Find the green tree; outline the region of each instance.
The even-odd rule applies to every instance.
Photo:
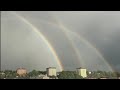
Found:
[[[39,72],[35,70],[32,71],[28,73],[30,74],[27,74],[31,77],[35,77],[39,75]]]
[[[58,78],[61,79],[82,79],[82,77],[77,74],[75,73],[77,72],[71,71],[61,71],[63,72],[59,73]]]

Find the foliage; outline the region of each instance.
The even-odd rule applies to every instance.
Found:
[[[45,75],[47,73],[43,71],[38,71],[34,70],[28,73],[29,78],[30,77],[35,77],[41,74]]]
[[[75,71],[61,71],[63,72],[59,73],[58,78],[61,79],[82,79],[82,77],[78,75],[77,75]]]
[[[119,77],[120,73],[118,72],[111,72],[99,71],[92,71],[91,74],[87,73],[88,78],[114,78]]]
[[[37,76],[41,74],[45,75],[47,73],[44,71],[38,71],[34,70],[30,72],[26,75],[25,76],[21,76],[17,75],[16,71],[8,70],[4,70],[6,71],[0,71],[0,79],[28,79],[32,77],[34,78],[39,77]],[[120,77],[120,73],[118,72],[113,72],[99,71],[92,71],[90,74],[87,70],[87,78],[105,78],[103,77],[108,78],[109,78],[113,79],[119,77]],[[73,71],[61,71],[63,72],[59,72],[58,77],[57,75],[58,79],[84,79],[79,75],[75,73],[77,72]],[[51,76],[53,77],[49,77],[52,78],[57,78],[55,76]]]

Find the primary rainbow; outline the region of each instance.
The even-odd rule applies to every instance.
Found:
[[[60,71],[63,71],[64,69],[62,64],[59,58],[58,59],[58,54],[57,56],[56,52],[49,42],[45,37],[39,30],[40,29],[38,29],[32,24],[27,20],[26,19],[15,12],[12,12],[12,14],[13,14],[23,21],[25,23],[31,27],[33,31],[39,35],[39,36],[45,43],[46,44],[53,55],[59,67]]]

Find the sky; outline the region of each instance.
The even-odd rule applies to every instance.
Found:
[[[115,70],[120,71],[120,12],[118,11],[2,11],[1,14],[1,68],[2,70],[9,69],[15,70],[20,67],[24,67],[28,70],[34,70],[32,69],[40,70],[44,70],[48,67],[56,67],[58,71],[62,69],[67,70],[74,70],[79,67],[81,67],[85,68],[89,70],[94,70],[117,71]]]

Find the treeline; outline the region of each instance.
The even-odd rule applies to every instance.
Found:
[[[79,75],[74,71],[63,71],[59,73],[58,76],[59,79],[82,79],[84,78]]]
[[[120,73],[118,72],[112,72],[100,71],[96,71],[88,72],[87,70],[87,77],[85,79],[86,79],[93,78],[98,79],[103,78],[114,79],[118,79],[116,78],[120,77]],[[74,71],[62,71],[64,72],[60,72],[58,76],[59,79],[84,79],[83,77],[82,77],[79,75]]]
[[[38,77],[40,75],[46,75],[46,71],[38,71],[34,70],[28,73],[24,76],[19,76],[16,71],[8,70],[4,70],[6,71],[0,71],[0,78],[3,79],[29,79],[33,78],[33,79]],[[120,77],[120,72],[112,72],[100,71],[96,71],[88,72],[87,70],[87,78],[94,78],[99,79],[100,78],[104,78],[113,79],[111,78],[115,79],[119,77]],[[58,72],[57,75],[58,79],[83,79],[83,77],[82,77],[75,72],[77,71],[61,71],[63,72]]]
[[[34,77],[35,78],[39,76],[37,75],[45,75],[46,73],[46,71],[38,71],[34,70],[30,72],[23,76],[19,76],[16,71],[8,70],[4,70],[6,71],[0,71],[0,79],[30,79],[30,77]]]
[[[120,77],[120,73],[118,72],[113,72],[99,71],[92,71],[91,73],[87,72],[87,74],[88,76],[86,77],[91,78],[104,78],[115,79],[119,77]]]

